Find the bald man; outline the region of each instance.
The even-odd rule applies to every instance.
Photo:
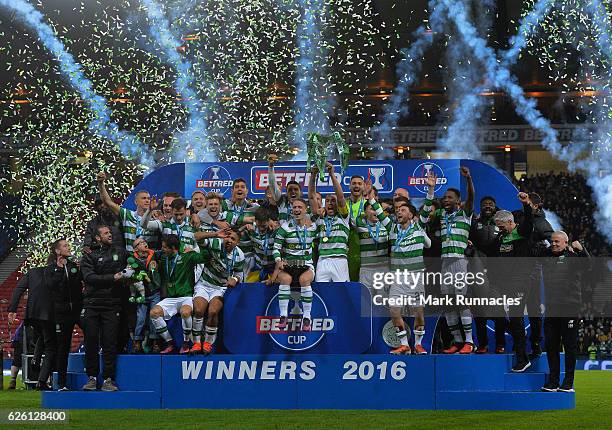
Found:
[[[398,188],[394,191],[393,198],[394,202],[398,197],[403,197],[409,200],[410,200],[409,192],[404,188]]]

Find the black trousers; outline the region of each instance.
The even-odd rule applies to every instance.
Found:
[[[521,298],[520,305],[518,306],[510,306],[508,314],[508,327],[513,339],[514,349],[517,360],[517,362],[524,363],[529,361],[526,349],[526,340],[524,318],[525,300],[525,293],[522,286],[514,285],[513,293],[513,297],[517,298]]]
[[[574,382],[574,375],[576,363],[578,331],[578,319],[566,317],[546,317],[544,320],[544,329],[545,343],[550,374],[550,382],[558,385],[560,377],[560,352],[562,343],[565,354],[565,375],[563,385],[572,387]]]
[[[100,372],[99,365],[99,351],[101,343],[104,364],[103,375],[103,379],[109,378],[114,379],[116,371],[117,341],[120,317],[120,307],[114,308],[85,308],[83,320],[85,335],[85,362],[87,375],[97,377]]]
[[[526,300],[527,312],[529,317],[530,327],[530,342],[533,344],[542,342],[542,325],[541,302],[542,304],[540,287],[541,277],[541,273],[538,269],[534,279],[529,279],[529,288],[526,293]]]
[[[486,324],[489,319],[494,322],[495,340],[497,347],[505,347],[505,335],[507,323],[505,317],[490,318],[482,317],[476,317],[475,321],[478,343],[479,347],[483,347],[488,345],[488,330]]]
[[[56,370],[58,373],[58,384],[60,388],[66,386],[67,371],[68,363],[68,358],[71,348],[74,326],[77,325],[83,329],[82,323],[78,317],[61,317],[57,319],[55,326],[56,330],[57,347],[56,364]]]
[[[42,362],[41,369],[38,376],[38,382],[46,384],[48,379],[54,368],[57,346],[55,334],[55,326],[54,322],[50,321],[32,319],[28,321],[38,335],[42,346],[42,351],[44,355]]]

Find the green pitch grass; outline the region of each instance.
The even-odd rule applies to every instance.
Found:
[[[577,406],[575,410],[532,412],[440,411],[336,411],[228,410],[118,410],[110,411],[88,410],[69,411],[69,423],[57,426],[62,429],[84,428],[91,429],[161,429],[174,428],[182,430],[208,428],[220,429],[235,428],[243,429],[260,428],[268,430],[279,429],[306,429],[365,428],[378,430],[414,428],[439,430],[448,428],[525,429],[571,428],[575,430],[600,428],[609,418],[609,413],[612,409],[612,372],[598,371],[577,371],[576,376]],[[0,410],[38,409],[40,405],[40,393],[19,389],[15,391],[0,391]],[[418,395],[418,388],[407,386],[406,397]],[[3,425],[6,430],[13,428],[36,428],[28,425]],[[37,426],[48,430],[52,425],[41,424]],[[9,382],[5,376],[5,388]]]

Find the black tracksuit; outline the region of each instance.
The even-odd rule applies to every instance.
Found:
[[[88,376],[97,376],[99,372],[99,362],[98,353],[101,340],[104,362],[103,379],[110,378],[114,380],[115,376],[117,348],[117,339],[119,326],[121,306],[121,298],[124,291],[127,287],[122,280],[114,281],[114,275],[125,269],[127,262],[127,254],[124,248],[111,247],[106,245],[102,245],[83,257],[81,264],[82,277],[85,283],[83,321],[85,328],[85,339],[86,371]]]
[[[53,288],[53,294],[55,310],[55,315],[57,346],[56,369],[58,373],[58,383],[60,387],[66,386],[66,382],[68,359],[72,341],[72,336],[75,324],[83,328],[80,316],[83,305],[82,290],[82,278],[81,273],[77,265],[73,261],[68,261],[63,268],[54,264],[50,267],[57,275]]]
[[[42,364],[38,379],[39,384],[46,384],[49,377],[55,365],[55,357],[57,348],[54,321],[55,315],[52,294],[52,287],[55,282],[58,275],[54,273],[51,266],[31,268],[19,282],[13,293],[9,308],[9,312],[16,312],[21,297],[26,290],[28,290],[28,297],[25,318],[26,323],[32,326],[42,340],[43,350],[45,357]]]
[[[490,217],[486,218],[481,216],[473,219],[471,226],[469,238],[473,244],[475,249],[474,256],[470,260],[474,262],[470,270],[472,272],[483,272],[487,265],[487,257],[496,253],[490,249],[495,245],[499,231],[493,220],[494,212]],[[486,347],[488,344],[488,337],[487,320],[490,319],[494,322],[496,347],[505,348],[505,334],[507,322],[504,313],[503,308],[499,309],[491,307],[478,307],[472,310],[475,316],[475,322],[479,347]],[[486,284],[482,289],[488,296],[493,297],[497,296],[494,286],[490,284],[488,277]]]
[[[533,346],[540,343],[542,339],[542,313],[541,309],[542,299],[540,294],[541,290],[542,273],[540,264],[535,264],[529,281],[531,285],[527,291],[526,302],[530,325],[530,340]],[[542,245],[544,241],[550,242],[552,234],[554,230],[546,218],[543,209],[536,209],[533,213],[533,221],[534,227],[531,238],[532,244],[538,245]],[[515,214],[515,219],[518,218],[517,222],[521,222],[522,212],[518,210]]]
[[[550,248],[544,250],[540,248],[537,253],[541,258],[546,307],[544,322],[545,343],[550,374],[550,383],[558,386],[560,377],[560,349],[562,343],[565,354],[565,377],[562,386],[570,388],[573,386],[577,352],[578,334],[578,315],[581,304],[581,293],[580,280],[583,272],[589,269],[589,265],[585,257],[589,257],[587,250],[572,252],[566,250],[559,254],[553,254]]]
[[[492,269],[498,290],[509,297],[521,299],[519,306],[511,306],[508,313],[509,319],[509,328],[512,335],[518,364],[529,362],[526,350],[525,330],[523,318],[525,304],[524,299],[528,285],[528,281],[532,271],[532,245],[530,241],[533,228],[531,207],[523,204],[524,217],[514,230],[509,234],[498,233],[495,242],[496,255],[503,258],[497,258]]]

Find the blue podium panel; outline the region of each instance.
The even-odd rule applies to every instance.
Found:
[[[249,356],[245,355],[235,356],[226,355],[209,357],[169,356],[162,357],[162,408],[172,409],[177,408],[245,409],[254,408],[283,409],[297,409],[297,378],[309,378],[313,371],[311,363],[304,363],[294,358],[275,355],[269,359],[259,356]]]
[[[68,392],[47,391],[42,393],[41,398],[41,404],[43,408],[58,409],[159,409],[161,405],[160,393],[153,391],[128,391],[106,392],[99,391],[89,392],[78,391]]]
[[[436,355],[436,390],[441,391],[452,391],[456,390],[469,391],[486,391],[499,389],[504,386],[504,375],[512,366],[512,356],[507,354],[501,355],[464,355],[457,354],[453,355]]]
[[[512,356],[508,354],[399,356],[384,354],[296,354],[290,352],[283,354],[254,355],[173,356],[118,356],[117,383],[122,391],[118,393],[86,392],[79,391],[43,393],[43,407],[72,409],[159,408],[262,409],[444,409],[467,410],[546,410],[575,408],[575,395],[566,393],[544,393],[538,392],[549,376],[539,370],[547,360],[543,357],[534,366],[534,370],[519,374],[511,373]],[[70,371],[68,375],[69,388],[77,390],[86,382],[86,373]],[[74,368],[82,367],[82,355],[72,354],[70,362]]]
[[[363,317],[361,305],[364,300],[369,303],[369,292],[359,283],[333,283],[313,284],[312,329],[309,333],[300,330],[301,315],[290,316],[288,327],[282,331],[278,329],[279,313],[277,294],[278,288],[257,284],[239,284],[236,288],[228,290],[225,296],[223,336],[224,345],[228,352],[235,354],[281,354],[288,353],[361,354],[368,350],[372,343],[372,324],[371,309]],[[294,306],[291,300],[290,309]]]
[[[429,409],[435,408],[434,375],[434,356],[399,357],[376,355],[329,355],[271,356],[267,358],[253,355],[233,355],[202,358],[174,356],[162,358],[162,408],[265,409]],[[406,389],[410,386],[419,386],[419,396],[406,396]]]
[[[297,379],[298,391],[298,408],[303,409],[435,409],[434,357],[425,355],[421,356],[363,355],[355,356],[325,355],[323,356],[301,356],[301,360],[310,360],[316,364],[316,377],[312,379]]]
[[[436,409],[443,410],[528,410],[532,411],[541,410],[575,409],[575,393],[549,392],[529,392],[519,391],[515,392],[509,391],[441,391],[437,393]]]

